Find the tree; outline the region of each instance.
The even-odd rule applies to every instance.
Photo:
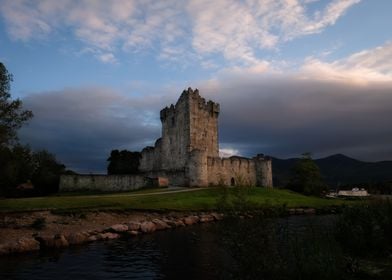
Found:
[[[3,146],[0,145],[0,193],[7,196],[16,194],[16,188],[17,186],[30,180],[35,168],[35,165],[32,159],[32,155],[29,146],[16,145],[12,148]]]
[[[32,112],[28,110],[23,110],[22,105],[22,101],[18,99],[14,100],[11,100],[10,89],[10,84],[13,79],[12,75],[9,73],[3,63],[0,62],[0,145],[5,145],[13,143],[17,140],[17,130],[27,121],[33,116]]]
[[[10,83],[12,80],[12,76],[7,70],[3,63],[0,62],[0,194],[9,196],[20,195],[25,195],[25,193],[20,193],[18,186],[25,183],[34,184],[34,191],[28,194],[46,194],[54,192],[58,189],[60,175],[65,172],[65,166],[57,161],[54,156],[45,150],[36,152],[32,152],[29,147],[18,144],[17,137],[17,130],[27,121],[33,116],[32,111],[22,109],[22,102],[18,99],[12,101],[10,93]]]
[[[288,188],[293,190],[297,192],[303,193],[309,195],[319,195],[324,189],[325,191],[326,186],[323,182],[319,167],[316,164],[313,160],[310,153],[303,153],[302,156],[294,166],[292,170],[292,174],[288,186]]]
[[[35,169],[32,175],[31,180],[38,195],[39,194],[48,194],[57,192],[58,190],[60,175],[65,172],[65,166],[57,161],[54,155],[45,150],[44,150],[33,153],[32,158],[35,165]]]
[[[139,169],[141,154],[140,152],[134,152],[126,150],[118,151],[120,150],[112,150],[110,156],[107,161],[109,161],[109,164],[107,168],[107,171],[109,175],[116,174],[133,174],[138,173]]]

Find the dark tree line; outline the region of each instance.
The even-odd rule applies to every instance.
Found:
[[[320,195],[322,192],[327,190],[327,186],[324,182],[322,178],[321,173],[319,168],[312,158],[310,153],[304,153],[298,161],[293,167],[291,171],[291,175],[289,183],[288,188],[294,191],[306,194],[307,195]]]
[[[112,150],[110,156],[107,161],[109,162],[107,169],[107,173],[110,175],[121,174],[134,174],[138,173],[139,169],[141,154],[140,152],[134,152],[126,150],[118,151],[120,150]]]
[[[10,85],[14,78],[0,61],[0,196],[7,196],[34,195],[43,195],[58,191],[59,177],[65,170],[65,166],[57,161],[53,155],[45,150],[33,152],[28,146],[21,145],[18,141],[17,134],[18,129],[34,116],[31,111],[23,109],[23,105],[20,99],[12,100],[10,92]]]

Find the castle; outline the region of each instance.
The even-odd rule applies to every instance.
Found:
[[[219,158],[218,131],[218,118],[220,110],[219,104],[206,100],[199,95],[199,91],[190,89],[184,90],[176,104],[161,110],[160,117],[162,124],[162,137],[156,141],[154,147],[147,147],[142,150],[142,155],[139,170],[157,177],[163,176],[168,178],[169,184],[187,186],[196,186],[203,187],[221,184],[229,185],[244,184],[272,187],[272,177],[271,160],[261,155],[255,157],[251,159],[235,156],[228,158]]]
[[[257,186],[272,187],[272,176],[271,159],[259,154],[251,159],[237,156],[226,158],[219,158],[218,129],[218,118],[220,110],[219,104],[206,100],[199,95],[199,91],[189,88],[183,91],[176,104],[161,110],[160,117],[162,124],[162,137],[156,140],[154,147],[147,147],[142,150],[139,170],[141,174],[131,175],[63,175],[60,180],[60,191],[73,191],[82,189],[106,191],[122,191],[136,189],[149,185],[164,185],[179,186],[202,187],[222,185],[238,185],[243,184]]]

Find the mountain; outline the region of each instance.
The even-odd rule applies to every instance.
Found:
[[[368,184],[392,181],[392,161],[366,162],[354,159],[341,154],[336,154],[328,157],[313,160],[319,167],[324,180],[331,186],[336,186],[360,184]],[[292,168],[299,159],[299,158],[282,159],[272,158],[272,165],[274,177],[274,185],[283,187],[286,186],[289,180]]]

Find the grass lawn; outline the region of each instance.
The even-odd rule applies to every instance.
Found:
[[[217,200],[222,194],[222,190],[217,188],[208,188],[189,192],[160,194],[139,196],[130,196],[131,193],[82,195],[80,194],[30,198],[4,199],[0,200],[0,212],[47,210],[102,210],[106,209],[121,210],[174,210],[185,211],[212,210],[216,208]],[[247,197],[250,201],[255,203],[256,207],[263,206],[280,206],[284,204],[288,207],[309,207],[320,208],[348,203],[347,201],[336,199],[325,199],[305,196],[286,190],[258,188],[253,188],[249,190]],[[228,189],[229,196],[231,199],[236,189]],[[157,190],[152,190],[153,194]],[[146,194],[146,191],[141,192]]]

